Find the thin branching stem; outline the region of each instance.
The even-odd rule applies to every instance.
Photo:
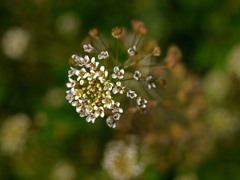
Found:
[[[143,36],[141,34],[137,43],[136,46],[137,47],[138,46]]]
[[[98,38],[103,45],[106,49],[107,51],[109,49],[107,45],[105,43],[99,35],[99,38]]]
[[[161,64],[150,64],[148,65],[138,65],[138,67],[153,67],[162,66],[162,68],[166,68],[168,66]]]
[[[138,33],[134,32],[134,37],[132,42],[132,46],[133,48],[136,38],[137,34]]]
[[[118,62],[118,39],[116,39],[116,62]]]
[[[119,81],[124,81],[133,80],[135,78],[127,78],[129,79],[123,79]]]
[[[128,68],[134,65],[142,60],[149,58],[152,54],[153,53],[149,54],[145,56],[144,56],[137,60],[128,64],[129,65],[127,65],[123,67]],[[124,64],[123,63],[123,65],[124,65]]]

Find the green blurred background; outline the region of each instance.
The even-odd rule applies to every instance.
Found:
[[[138,19],[144,22],[148,30],[147,38],[155,39],[161,47],[163,56],[165,55],[169,46],[175,43],[181,50],[183,55],[182,62],[190,76],[197,76],[203,88],[202,93],[206,100],[205,110],[209,113],[197,121],[191,121],[192,126],[182,124],[184,128],[192,132],[197,131],[194,123],[204,122],[203,129],[210,132],[201,131],[196,137],[200,141],[205,138],[207,140],[194,145],[195,138],[189,138],[182,153],[184,157],[194,157],[199,156],[200,161],[181,168],[182,160],[171,163],[167,162],[176,156],[169,153],[180,148],[170,141],[167,147],[159,144],[151,146],[149,152],[150,156],[157,154],[161,157],[171,157],[158,160],[169,165],[163,167],[160,162],[149,162],[141,176],[134,179],[189,180],[236,180],[240,179],[239,137],[240,133],[238,126],[240,107],[239,103],[240,81],[240,1],[232,0],[181,0],[147,0],[120,1],[106,0],[87,1],[79,0],[60,1],[34,0],[1,0],[0,5],[0,36],[1,40],[0,61],[0,112],[1,142],[4,141],[4,129],[6,122],[20,113],[25,119],[29,119],[29,125],[22,150],[11,153],[2,150],[0,154],[0,179],[6,180],[51,179],[57,179],[56,169],[62,162],[72,174],[69,179],[111,179],[101,164],[106,144],[113,139],[121,139],[121,134],[134,133],[141,137],[141,130],[136,132],[115,130],[107,127],[105,121],[98,120],[93,124],[89,124],[77,114],[65,99],[68,66],[68,59],[72,54],[82,51],[81,41],[88,35],[88,30],[97,27],[101,35],[110,37],[111,29],[117,26],[131,28],[130,23],[131,19]],[[194,146],[213,147],[205,157],[198,153],[192,154],[190,147]],[[171,132],[163,129],[172,129],[168,121],[162,121],[163,126],[157,130],[163,132],[162,136],[169,138]],[[221,118],[227,116],[226,124],[220,125]],[[206,119],[216,119],[210,127]],[[179,112],[183,108],[180,103]],[[219,91],[220,95],[213,96]],[[155,111],[149,112],[154,116]],[[163,146],[167,150],[162,152]],[[143,118],[142,122],[148,123]]]

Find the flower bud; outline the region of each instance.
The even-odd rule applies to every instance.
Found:
[[[156,56],[160,56],[161,52],[161,50],[159,46],[155,46],[153,50],[153,55]]]
[[[98,38],[99,34],[98,29],[96,28],[92,29],[89,31],[89,36],[96,38]]]

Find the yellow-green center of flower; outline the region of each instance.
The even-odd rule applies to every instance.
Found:
[[[93,107],[89,105],[86,109],[90,112],[93,110]]]
[[[77,91],[75,93],[76,96],[81,97],[83,95],[83,91],[81,89],[77,89]]]
[[[117,76],[121,76],[122,74],[119,70],[116,74]]]
[[[112,87],[111,83],[108,83],[104,86],[108,89],[110,89]]]
[[[111,104],[112,102],[111,98],[107,98],[105,99],[106,103],[107,104]]]
[[[104,71],[99,71],[99,75],[100,77],[104,77],[105,73]]]

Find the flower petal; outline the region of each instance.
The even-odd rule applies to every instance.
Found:
[[[113,70],[114,70],[115,74],[118,70],[119,72],[119,69],[116,65]]]
[[[117,75],[116,74],[112,74],[112,78],[115,79],[117,78]]]

